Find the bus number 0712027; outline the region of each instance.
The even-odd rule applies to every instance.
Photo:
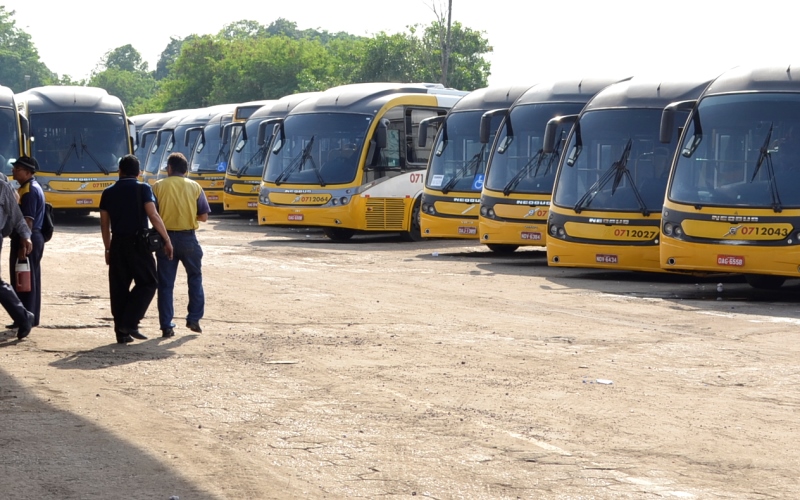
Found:
[[[620,237],[638,238],[647,239],[652,239],[657,235],[657,231],[651,230],[620,229],[614,229],[614,235]]]

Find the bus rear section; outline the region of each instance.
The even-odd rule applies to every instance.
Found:
[[[119,99],[98,88],[74,86],[45,86],[28,90],[18,95],[18,100],[28,119],[30,130],[31,155],[36,159],[40,167],[36,177],[45,194],[46,199],[55,209],[72,210],[97,210],[102,191],[117,180],[118,162],[121,157],[132,152],[133,139],[123,106]]]
[[[660,272],[659,253],[661,211],[666,189],[670,163],[677,146],[677,138],[666,144],[660,142],[662,109],[671,102],[696,99],[709,83],[709,79],[668,81],[635,78],[608,86],[587,103],[574,124],[557,172],[548,223],[547,257],[550,266],[597,268]],[[683,126],[689,113],[683,112],[673,123],[671,132],[677,136],[678,128]],[[553,150],[553,144],[545,144],[545,150]]]
[[[420,121],[444,115],[465,93],[433,84],[368,83],[347,85],[330,89],[297,105],[277,127],[267,159],[259,201],[259,223],[265,225],[321,227],[329,238],[338,241],[347,240],[357,232],[399,232],[409,239],[419,239],[419,204],[429,150],[418,144]]]
[[[233,129],[232,140],[233,146],[229,157],[228,166],[225,176],[225,185],[223,197],[226,211],[237,211],[241,213],[251,213],[256,216],[258,211],[258,197],[260,192],[264,168],[275,128],[299,103],[310,97],[316,96],[320,92],[305,92],[291,95],[275,100],[253,112],[244,124]]]
[[[660,264],[667,270],[735,273],[745,275],[751,285],[761,288],[777,288],[788,278],[800,277],[800,190],[796,189],[800,182],[800,72],[792,65],[779,66],[738,67],[721,74],[695,102],[677,102],[664,109],[665,118],[682,109],[689,109],[691,113],[680,140],[680,148],[674,159],[663,212]]]
[[[480,195],[485,176],[486,164],[491,146],[491,140],[503,116],[496,112],[490,122],[489,141],[481,143],[480,138],[480,123],[484,114],[493,110],[506,111],[531,85],[525,86],[501,86],[478,89],[464,96],[450,111],[439,128],[427,166],[425,186],[423,190],[420,218],[421,233],[424,238],[478,239],[478,217],[480,209]]]
[[[538,83],[521,95],[505,115],[493,141],[481,195],[478,229],[480,243],[497,253],[513,252],[520,247],[544,247],[547,241],[546,226],[553,184],[560,156],[561,139],[566,139],[571,123],[557,129],[557,147],[554,152],[544,153],[542,148],[544,134],[548,121],[556,116],[576,115],[596,93],[620,79],[598,78],[580,79]],[[490,139],[486,133],[482,133],[482,142]],[[482,130],[486,128],[487,115],[483,120]]]

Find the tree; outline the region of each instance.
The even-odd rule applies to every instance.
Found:
[[[105,69],[113,69],[122,71],[141,72],[147,72],[148,68],[147,62],[143,61],[140,53],[129,44],[127,44],[106,53],[101,63]]]
[[[16,22],[13,18],[15,11],[6,11],[4,6],[0,6],[0,84],[10,87],[14,92],[20,92],[32,87],[49,84],[57,80],[58,76],[47,68],[40,60],[38,52],[33,44],[29,35],[16,27]]]
[[[109,68],[92,76],[88,83],[89,86],[99,87],[104,89],[110,94],[120,98],[129,114],[136,107],[142,107],[143,103],[154,93],[157,87],[157,83],[151,74],[140,71],[130,71],[113,68]]]
[[[443,60],[441,38],[444,29],[439,21],[435,21],[424,29],[420,53],[422,65],[426,68],[425,75],[433,81],[446,81],[448,86],[464,90],[473,90],[484,87],[488,84],[491,65],[483,56],[493,51],[483,33],[463,26],[459,21],[453,22],[450,32],[450,39],[448,73],[445,78],[442,74]]]
[[[161,54],[156,67],[155,76],[154,74],[156,80],[161,80],[169,76],[172,66],[177,59],[180,53],[182,47],[185,42],[190,41],[196,37],[193,34],[184,39],[172,37],[164,50]]]
[[[169,77],[164,80],[160,88],[161,95],[157,99],[165,106],[161,110],[188,109],[208,106],[220,102],[211,102],[209,98],[214,85],[214,79],[218,66],[223,60],[225,55],[224,44],[215,37],[208,35],[204,35],[185,40],[175,61],[170,67]]]
[[[218,37],[224,40],[239,40],[251,38],[262,38],[268,36],[267,28],[256,21],[248,20],[241,20],[227,25],[218,33]]]

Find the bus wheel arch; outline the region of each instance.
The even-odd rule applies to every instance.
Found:
[[[324,234],[331,240],[337,242],[342,242],[350,240],[355,234],[355,230],[347,228],[333,227],[324,227],[323,230]]]
[[[509,254],[515,252],[519,247],[519,245],[507,244],[487,244],[486,246],[495,253],[500,254]]]
[[[403,239],[410,242],[418,242],[423,240],[421,233],[420,215],[421,211],[421,196],[417,196],[413,204],[410,219],[410,226],[408,231],[402,233]]]
[[[785,276],[754,274],[746,274],[745,278],[748,284],[753,288],[757,289],[774,290],[780,288],[787,279]]]

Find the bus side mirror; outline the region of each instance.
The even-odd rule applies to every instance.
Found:
[[[496,109],[485,112],[481,117],[479,128],[479,139],[481,144],[487,144],[491,142],[493,138],[491,135],[491,124],[494,117],[498,115],[507,116],[509,111],[506,107],[505,109]]]
[[[542,149],[545,154],[553,153],[556,149],[556,141],[561,138],[556,136],[559,128],[568,124],[574,124],[577,120],[579,115],[568,115],[564,116],[555,117],[549,120],[546,125],[543,140]]]
[[[659,140],[661,143],[668,144],[672,142],[672,135],[675,124],[675,113],[678,111],[691,111],[697,103],[697,100],[689,100],[685,101],[675,102],[666,106],[662,112],[659,135]]]
[[[201,129],[197,140],[197,145],[195,149],[198,153],[202,151],[204,149],[205,143],[205,138],[204,131],[205,130]],[[188,147],[188,133],[187,136],[186,144]]]
[[[445,119],[445,115],[440,115],[432,117],[426,118],[419,122],[418,137],[418,148],[425,148],[427,143],[428,130],[431,126],[435,125],[439,126]]]
[[[386,149],[388,142],[388,132],[389,120],[385,119],[381,119],[379,123],[375,133],[376,146],[381,149]]]

